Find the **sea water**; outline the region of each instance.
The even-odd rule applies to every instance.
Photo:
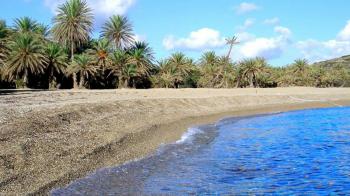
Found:
[[[276,195],[327,195],[350,194],[350,107],[339,107],[338,108],[318,109],[305,110],[243,118],[231,118],[225,119],[215,124],[192,128],[176,143],[162,146],[155,154],[141,160],[128,163],[118,167],[102,169],[82,179],[76,181],[64,188],[53,190],[52,195],[264,195],[269,194]]]

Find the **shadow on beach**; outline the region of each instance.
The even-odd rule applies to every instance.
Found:
[[[49,90],[39,89],[0,89],[0,96],[7,95],[19,94],[23,95],[24,94],[28,94],[38,92],[42,92],[47,91]]]

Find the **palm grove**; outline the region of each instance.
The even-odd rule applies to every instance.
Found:
[[[230,46],[228,56],[219,56],[212,52],[205,52],[199,60],[195,61],[182,53],[175,53],[166,59],[155,61],[152,50],[146,42],[138,42],[134,40],[133,28],[128,18],[121,16],[111,16],[102,27],[100,39],[91,39],[93,20],[92,11],[84,0],[68,0],[67,2],[59,6],[51,28],[28,17],[19,18],[14,20],[14,25],[10,27],[6,25],[5,21],[0,21],[0,88],[21,88],[25,87],[36,88],[146,88],[154,87],[163,88],[197,87],[218,88],[307,86],[326,87],[350,86],[350,76],[348,67],[340,65],[329,67],[324,67],[316,65],[309,65],[305,59],[299,59],[290,65],[283,67],[271,67],[264,58],[251,58],[236,62],[231,61],[230,54],[233,46],[236,42],[236,38],[228,39]]]

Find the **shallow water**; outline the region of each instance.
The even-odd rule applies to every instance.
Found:
[[[76,181],[64,188],[51,191],[53,195],[187,195],[191,194],[208,195],[218,194],[251,195],[276,194],[288,195],[292,194],[309,195],[350,194],[350,107],[336,108],[307,110],[243,118],[235,118],[222,120],[216,124],[190,129],[178,143],[162,146],[156,154],[144,159],[126,164],[119,167],[102,169],[87,177]]]

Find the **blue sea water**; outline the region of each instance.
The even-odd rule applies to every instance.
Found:
[[[132,162],[115,168],[106,168],[77,181],[64,188],[53,190],[52,195],[268,195],[350,195],[350,107],[340,107],[335,108],[306,110],[242,118],[231,118],[225,119],[215,124],[192,128],[176,143],[161,147],[156,154],[141,160]]]

